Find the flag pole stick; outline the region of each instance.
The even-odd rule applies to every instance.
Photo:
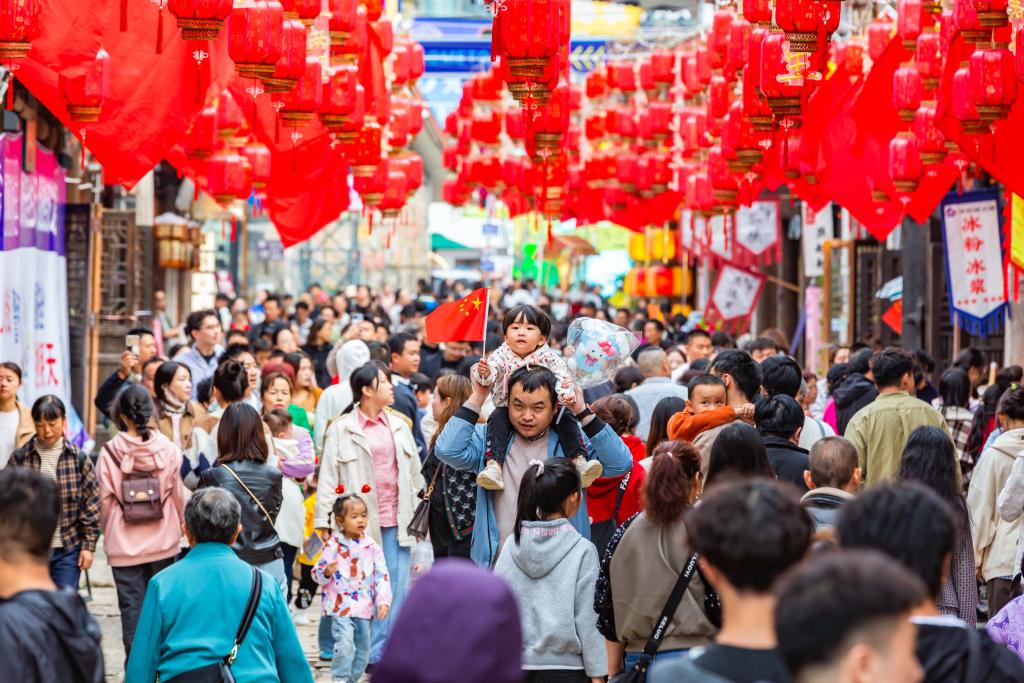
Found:
[[[481,358],[486,359],[487,329],[487,325],[489,321],[489,310],[490,288],[487,286],[485,298],[485,317],[484,334]]]

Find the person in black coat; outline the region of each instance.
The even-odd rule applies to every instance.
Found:
[[[786,395],[776,395],[758,402],[755,415],[757,427],[763,438],[769,459],[780,481],[786,481],[795,485],[805,493],[808,489],[804,479],[804,472],[809,469],[809,460],[808,451],[798,446],[800,435],[804,422],[804,413],[795,399]]]
[[[845,435],[845,429],[852,418],[860,409],[874,401],[879,392],[872,379],[868,377],[870,360],[873,353],[872,349],[862,349],[852,355],[849,364],[849,374],[835,391],[833,396],[836,408],[837,430],[839,435]]]

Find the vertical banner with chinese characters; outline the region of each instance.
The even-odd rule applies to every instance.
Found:
[[[54,394],[62,399],[69,410],[69,428],[76,439],[82,436],[82,424],[71,404],[66,270],[65,261],[64,220],[65,174],[54,154],[42,148],[38,149],[36,172],[29,174],[22,171],[21,156],[22,144],[20,136],[3,136],[0,140],[0,155],[2,174],[3,239],[0,245],[0,359],[17,363],[23,371],[23,380],[18,399],[29,405],[41,395]]]
[[[948,289],[951,307],[962,327],[973,335],[984,335],[996,331],[1002,323],[1006,307],[1006,297],[1000,227],[1000,214],[997,191],[985,191],[947,197],[942,204],[943,232],[945,246]]]
[[[810,278],[820,277],[824,275],[824,243],[834,238],[834,220],[831,202],[816,213],[806,202],[801,202],[802,250],[805,277]]]
[[[720,322],[735,328],[741,327],[741,322],[747,320],[753,312],[765,283],[765,278],[757,273],[740,268],[730,264],[724,264],[719,272],[704,314],[705,322],[712,327]]]

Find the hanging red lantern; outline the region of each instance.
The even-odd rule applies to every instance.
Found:
[[[665,91],[674,83],[676,74],[676,56],[674,52],[667,50],[655,50],[651,55],[650,60],[653,78],[659,90]]]
[[[608,74],[605,68],[600,67],[587,74],[585,81],[585,91],[587,98],[592,100],[602,98],[606,96],[608,91]]]
[[[889,147],[889,164],[890,176],[897,191],[903,193],[912,193],[917,189],[923,170],[922,160],[920,147],[913,134],[903,132],[891,141]]]
[[[649,99],[654,99],[658,93],[658,87],[654,79],[653,71],[653,67],[649,60],[643,60],[639,63],[638,74],[638,78],[640,87],[647,95]]]
[[[708,133],[707,117],[705,112],[694,108],[686,117],[683,121],[683,125],[682,136],[686,150],[692,154],[711,145],[712,140]]]
[[[407,199],[407,178],[403,168],[396,168],[394,164],[390,164],[386,183],[379,207],[383,218],[394,218],[399,214]]]
[[[40,36],[42,31],[41,18],[41,0],[5,0],[0,9],[0,61],[6,62],[26,57],[31,47],[31,42]]]
[[[713,72],[708,49],[703,46],[699,46],[694,54],[694,63],[697,77],[701,85],[706,87],[710,82]]]
[[[383,199],[388,181],[389,171],[389,159],[378,159],[376,165],[367,168],[367,172],[353,176],[353,187],[362,199],[366,207],[372,210],[377,208]]]
[[[229,55],[233,61],[239,75],[249,78],[259,78],[272,75],[276,64],[281,55],[281,47],[284,19],[283,8],[277,0],[257,0],[249,7],[233,9],[228,22],[229,37],[228,41]]]
[[[393,149],[405,147],[410,142],[409,119],[409,103],[403,98],[396,98],[392,103],[389,130],[388,144]]]
[[[750,0],[742,3],[742,10],[744,19],[756,26],[766,27],[770,25],[772,21],[772,8],[770,0]]]
[[[899,0],[897,7],[897,33],[903,44],[904,48],[911,51],[915,50],[917,40],[925,26],[925,15],[922,5],[922,0]]]
[[[400,155],[392,157],[389,161],[391,167],[399,169],[405,177],[406,193],[409,198],[422,186],[423,174],[423,160],[418,154],[412,153],[405,153]]]
[[[723,7],[714,12],[711,29],[707,37],[707,45],[709,52],[709,58],[713,69],[721,69],[725,64],[732,21],[735,16],[731,10]]]
[[[600,110],[590,112],[586,117],[584,123],[584,133],[586,138],[592,142],[602,140],[609,132],[606,124],[607,112]]]
[[[392,75],[392,91],[398,93],[402,91],[409,80],[408,42],[404,40],[399,40],[395,45],[392,51],[391,69]]]
[[[285,93],[293,89],[305,71],[306,59],[306,42],[307,32],[301,22],[294,20],[285,20],[283,24],[281,50],[281,55],[276,64],[273,73],[269,76],[260,76],[268,93]]]
[[[279,113],[282,122],[286,125],[295,127],[311,122],[322,99],[323,84],[321,78],[321,62],[316,58],[311,57],[306,59],[304,72],[295,87],[281,98],[283,104]]]
[[[70,78],[60,75],[59,79],[60,89],[71,121],[83,123],[98,121],[103,103],[108,93],[110,73],[110,56],[104,49],[100,48],[96,56],[83,74]]]
[[[607,67],[608,71],[608,84],[611,90],[628,95],[635,92],[637,89],[635,66],[635,62],[610,62]]]
[[[715,201],[727,205],[735,204],[738,193],[737,183],[735,177],[730,171],[721,149],[719,146],[713,146],[709,149],[707,159],[708,173],[711,180]]]
[[[539,115],[527,122],[527,128],[538,149],[549,155],[556,155],[560,153],[563,141],[563,137],[569,128],[569,87],[563,83],[552,92],[550,100],[539,110]]]
[[[245,145],[241,150],[241,154],[248,162],[251,168],[252,182],[253,186],[257,189],[263,189],[266,185],[270,178],[271,172],[272,157],[270,152],[264,144],[256,142],[252,142]]]
[[[976,134],[987,132],[990,124],[981,120],[971,92],[971,76],[968,62],[964,61],[953,75],[952,82],[952,110],[955,118],[959,121],[962,131],[967,134]]]
[[[214,155],[209,159],[207,169],[207,181],[208,191],[219,204],[226,205],[233,203],[236,199],[245,197],[249,195],[252,182],[252,176],[250,167],[243,157],[233,152],[221,152]]]
[[[367,41],[368,23],[365,7],[359,6],[356,10],[355,21],[351,29],[342,37],[340,32],[331,38],[331,55],[332,61],[343,63],[356,63]]]
[[[311,26],[321,12],[322,7],[321,0],[281,0],[286,19],[298,20],[305,26]]]
[[[1004,27],[1009,23],[1008,11],[1008,0],[973,0],[973,4],[978,17],[979,22],[982,27],[996,29]]]
[[[563,22],[567,20],[568,9],[562,7],[563,0],[505,0],[502,12],[495,17],[492,39],[492,54],[501,55],[502,72],[507,82],[525,85],[528,92],[546,92],[557,67],[557,55],[562,44]]]
[[[410,84],[415,85],[418,80],[425,72],[425,52],[421,43],[414,41],[408,45],[409,75]]]
[[[977,49],[970,57],[969,68],[971,83],[971,91],[980,119],[988,122],[1007,118],[1010,108],[1016,99],[1017,91],[1016,84],[1017,80],[1014,56],[1007,48],[993,48]]]
[[[898,111],[901,121],[909,122],[913,120],[916,111],[920,107],[923,95],[923,83],[921,75],[916,67],[911,64],[903,64],[893,73],[893,105]]]
[[[991,30],[983,26],[979,17],[974,0],[954,0],[953,12],[955,23],[966,43],[973,44],[990,41],[991,36]]]
[[[195,117],[186,133],[185,142],[186,157],[191,160],[202,160],[207,159],[211,156],[216,145],[216,109],[212,107],[205,107]]]
[[[359,4],[358,0],[328,0],[328,8],[330,15],[328,26],[331,46],[340,46],[347,40],[351,32],[355,30]]]
[[[182,40],[215,40],[226,19],[232,11],[233,0],[168,0],[167,7],[171,14],[176,17],[178,28],[182,30]]]
[[[361,5],[366,9],[368,19],[372,22],[378,21],[381,17],[383,13],[383,0],[360,0]]]
[[[826,34],[833,32],[838,25],[841,3],[837,0],[776,0],[774,19],[775,25],[784,31],[790,52],[812,53],[817,51],[819,44],[819,32]]]
[[[915,115],[913,130],[916,139],[920,145],[920,151],[923,164],[930,166],[941,164],[944,160],[947,154],[946,140],[936,122],[936,114],[935,105],[929,103],[919,108]]]
[[[608,111],[607,122],[609,132],[614,136],[623,141],[628,142],[636,138],[638,133],[635,108],[631,105],[619,105],[611,107]]]
[[[728,43],[727,56],[724,72],[729,81],[735,80],[749,59],[749,47],[751,28],[750,23],[741,18],[735,18],[731,23]]]
[[[216,101],[217,119],[217,133],[220,138],[226,140],[231,139],[244,124],[244,116],[242,110],[228,90],[224,90],[218,97]]]
[[[318,115],[323,126],[330,132],[338,132],[355,112],[356,102],[356,90],[358,83],[358,70],[354,65],[348,64],[329,67],[327,82],[323,83],[323,91]]]
[[[867,35],[868,55],[872,61],[877,61],[887,47],[893,37],[893,27],[891,21],[886,17],[880,17],[873,20],[869,25],[867,29]]]
[[[503,87],[504,84],[500,75],[500,71],[494,69],[474,76],[470,81],[471,85],[470,91],[474,100],[482,102],[496,102],[501,100]]]
[[[683,84],[685,88],[687,98],[691,99],[698,95],[703,89],[703,88],[697,68],[696,56],[693,54],[686,54],[681,59],[681,71]]]
[[[708,94],[709,113],[712,118],[720,120],[725,116],[729,108],[732,87],[724,77],[716,74],[710,81]]]
[[[747,171],[762,160],[763,152],[759,146],[757,136],[741,101],[731,103],[723,125],[722,143],[721,143],[723,155],[732,171]]]
[[[933,31],[926,31],[919,36],[917,41],[914,62],[923,79],[923,86],[925,90],[931,91],[938,87],[943,67],[943,60],[941,54],[941,38],[939,34]]]
[[[802,84],[798,85],[790,78],[791,74],[788,69],[785,48],[786,36],[780,32],[772,32],[767,35],[762,43],[761,52],[760,90],[766,98],[772,113],[777,117],[799,116],[801,112],[801,104]]]
[[[494,109],[476,113],[471,123],[471,136],[473,140],[482,145],[489,146],[497,146],[500,142],[500,136],[502,131],[503,117],[503,112],[499,109],[495,110]]]
[[[355,176],[364,177],[372,175],[381,163],[382,145],[382,129],[374,118],[367,118],[352,143],[349,156],[352,164],[352,171]]]
[[[834,52],[834,60],[837,65],[838,70],[849,76],[857,77],[863,75],[864,71],[864,54],[865,50],[863,45],[859,43],[848,42],[846,43],[837,43],[833,44]]]

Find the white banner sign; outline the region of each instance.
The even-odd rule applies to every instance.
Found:
[[[832,204],[828,204],[819,211],[813,211],[806,202],[801,202],[802,248],[804,271],[804,275],[808,278],[820,277],[824,275],[824,242],[834,238],[834,222]]]
[[[950,302],[964,325],[982,333],[986,330],[984,323],[1001,322],[989,320],[1005,306],[1004,272],[1001,246],[998,197],[995,193],[974,193],[974,200],[969,193],[943,204],[943,222]]]

